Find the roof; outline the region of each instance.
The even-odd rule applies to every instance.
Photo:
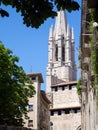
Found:
[[[81,106],[71,106],[67,107],[62,107],[56,108],[58,107],[54,108],[50,108],[50,110],[55,110],[66,109],[79,108],[81,108]]]
[[[53,87],[59,86],[70,85],[77,84],[77,81],[70,81],[68,82],[64,82],[57,84],[50,86]]]
[[[49,104],[51,103],[49,99],[47,97],[45,91],[41,90],[41,94],[43,99]]]
[[[38,79],[40,83],[41,83],[45,82],[43,80],[42,74],[40,73],[28,73],[27,75],[31,77],[35,77],[38,76]]]

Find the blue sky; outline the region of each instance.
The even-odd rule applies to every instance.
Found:
[[[45,23],[40,26],[39,29],[35,29],[30,27],[28,29],[22,22],[22,18],[19,13],[16,13],[15,9],[13,9],[10,7],[8,7],[7,10],[9,12],[10,16],[9,18],[1,18],[0,16],[0,41],[2,41],[4,43],[5,47],[11,49],[13,52],[13,54],[19,57],[19,65],[22,66],[26,73],[30,73],[31,71],[36,73],[42,73],[44,81],[44,83],[41,88],[45,90],[46,80],[46,69],[48,58],[48,41],[49,29],[51,25],[55,23],[55,19],[53,19],[49,18]],[[75,54],[76,64],[78,61],[78,56],[77,48],[79,47],[80,31],[80,22],[81,14],[80,16],[81,10],[79,11],[75,11],[71,13],[67,13],[67,18],[70,25],[70,27],[72,27],[74,28],[75,38]],[[79,72],[78,75],[79,77]]]

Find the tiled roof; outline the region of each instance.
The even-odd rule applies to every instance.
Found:
[[[60,86],[66,85],[77,84],[77,81],[67,81],[69,82],[64,82],[57,84],[51,86],[51,87]]]

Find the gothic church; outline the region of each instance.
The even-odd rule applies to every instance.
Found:
[[[47,95],[51,102],[50,111],[50,129],[53,130],[81,130],[81,115],[80,108],[81,108],[78,95],[77,93],[76,84],[77,86],[76,75],[76,68],[74,54],[74,32],[73,27],[71,30],[69,25],[70,24],[68,24],[65,11],[61,10],[62,11],[59,11],[57,16],[56,19],[55,26],[51,26],[49,35],[48,50],[48,62],[46,76],[46,83]]]

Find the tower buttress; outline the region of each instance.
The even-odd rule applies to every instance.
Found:
[[[67,26],[67,30],[66,43],[66,62],[68,65],[71,60],[71,46],[70,42],[71,36],[69,24]]]
[[[53,53],[52,55],[53,51],[53,43],[52,45],[53,41],[53,26],[51,26],[49,36],[48,49],[48,62],[49,64],[47,65],[52,64],[52,59],[53,61],[52,57]]]
[[[74,36],[74,28],[72,26],[71,36],[72,34],[71,44],[72,42],[72,54],[71,58],[72,56],[73,69],[73,77],[74,75],[73,79],[76,80],[77,79],[76,72],[77,72],[76,67],[74,55],[76,54],[74,54],[75,50],[74,47],[75,49],[74,44],[74,39],[75,41]]]

